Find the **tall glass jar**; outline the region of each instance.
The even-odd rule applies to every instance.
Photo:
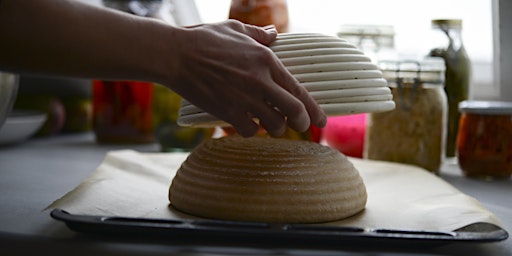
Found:
[[[338,34],[338,37],[345,39],[355,45],[360,49],[368,56],[372,59],[372,62],[376,63],[380,60],[389,60],[396,59],[395,44],[395,34],[394,27],[389,25],[345,24],[340,27]]]
[[[458,110],[458,104],[463,101],[468,99],[469,93],[469,88],[471,73],[471,65],[470,60],[465,50],[461,34],[462,30],[462,21],[457,19],[432,20],[432,27],[436,32],[433,37],[436,38],[444,45],[431,50],[430,56],[440,57],[444,59],[446,68],[445,77],[445,89],[448,101],[448,111],[447,136],[445,152],[447,157],[454,157],[456,154],[456,140],[459,127],[460,114]]]
[[[244,23],[258,26],[275,25],[278,32],[283,33],[288,32],[289,22],[287,0],[232,0],[230,5],[229,18],[238,20]]]
[[[432,59],[419,62],[380,62],[379,65],[390,86],[396,106],[393,111],[369,114],[365,145],[365,152],[364,157],[370,159],[397,162],[414,165],[424,168],[433,173],[438,173],[444,154],[445,131],[447,108],[446,96],[443,89],[444,73],[444,66],[441,60]]]

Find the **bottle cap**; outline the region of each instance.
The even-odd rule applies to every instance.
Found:
[[[512,115],[512,102],[496,101],[483,101],[471,100],[469,101],[463,101],[459,103],[459,111],[462,113],[482,114],[485,115]]]
[[[431,21],[431,23],[433,28],[442,27],[462,28],[462,20],[460,19],[435,19]]]

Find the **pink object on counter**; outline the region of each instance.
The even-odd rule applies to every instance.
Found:
[[[363,152],[366,128],[367,114],[355,114],[345,116],[329,117],[327,125],[323,130],[323,138],[329,146],[338,150],[348,156],[363,158]]]

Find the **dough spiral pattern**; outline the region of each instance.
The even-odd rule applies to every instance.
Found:
[[[197,216],[217,219],[282,223],[315,223],[339,220],[353,215],[364,209],[367,196],[362,178],[349,160],[337,151],[313,142],[258,137],[245,139],[237,136],[229,136],[224,138],[207,140],[192,152],[179,169],[169,189],[169,199],[173,207],[183,212]]]

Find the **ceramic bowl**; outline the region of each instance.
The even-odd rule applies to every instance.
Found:
[[[0,128],[3,125],[7,117],[11,111],[15,101],[18,89],[18,75],[4,72],[0,72]]]

